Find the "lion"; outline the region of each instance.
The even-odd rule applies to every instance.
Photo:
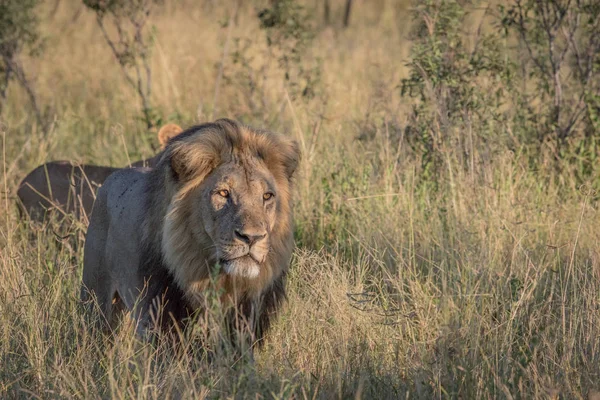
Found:
[[[81,165],[68,161],[52,161],[39,166],[30,172],[21,182],[17,191],[20,208],[21,216],[29,216],[31,220],[42,223],[51,211],[55,210],[62,216],[73,213],[77,219],[83,215],[90,216],[97,189],[105,180],[108,176],[120,168],[81,164]],[[157,134],[162,150],[170,139],[183,131],[179,125],[171,123],[162,127]],[[132,163],[132,167],[148,166],[153,167],[159,159],[155,156],[149,159],[143,160]]]
[[[250,334],[251,345],[260,343],[285,296],[285,281],[293,249],[292,204],[293,178],[301,155],[296,141],[271,132],[252,128],[228,119],[221,119],[214,122],[192,127],[170,141],[154,169],[125,169],[112,174],[98,191],[86,237],[81,295],[81,301],[100,307],[102,327],[108,331],[114,329],[122,311],[130,311],[136,323],[136,334],[144,339],[160,331],[187,326],[192,315],[205,309],[207,291],[211,286],[221,291],[221,303],[236,311],[229,314],[227,324]]]
[[[173,123],[169,123],[163,126],[162,126],[158,133],[159,142],[161,146],[161,150],[164,150],[169,140],[174,137],[180,134],[184,130],[177,124]]]

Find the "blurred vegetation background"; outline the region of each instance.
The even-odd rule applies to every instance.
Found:
[[[161,0],[0,0],[0,123],[3,162],[0,255],[0,397],[147,398],[596,398],[600,395],[600,272],[598,214],[600,115],[600,2],[592,0],[352,0]],[[126,327],[110,342],[89,334],[77,306],[85,225],[76,222],[65,232],[31,226],[17,217],[15,191],[21,178],[40,163],[61,159],[119,167],[157,152],[156,128],[169,121],[187,126],[224,116],[293,136],[302,144],[303,160],[296,190],[296,253],[291,269],[288,303],[255,362],[238,362],[225,353],[214,363],[146,346],[140,350]]]

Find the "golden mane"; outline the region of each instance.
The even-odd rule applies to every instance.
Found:
[[[277,183],[280,206],[277,213],[277,222],[270,235],[271,247],[267,261],[258,278],[252,280],[224,275],[218,283],[226,290],[235,288],[235,293],[229,293],[234,298],[241,295],[253,298],[286,272],[293,248],[291,200],[292,183],[291,179],[298,164],[298,149],[294,141],[270,132],[256,130],[242,125],[234,121],[222,119],[213,123],[190,128],[171,141],[156,168],[153,184],[165,187],[168,199],[153,198],[150,208],[155,210],[149,214],[166,217],[147,226],[145,238],[161,246],[165,263],[188,299],[196,303],[201,301],[202,293],[210,281],[210,264],[217,262],[209,252],[199,252],[197,243],[191,240],[193,235],[190,223],[190,216],[193,199],[189,194],[201,184],[209,173],[219,165],[234,160],[248,167],[258,160],[266,165]],[[209,247],[208,238],[199,238]],[[197,268],[203,262],[206,268]],[[160,232],[160,236],[153,232]]]

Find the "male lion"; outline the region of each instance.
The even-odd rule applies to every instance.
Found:
[[[253,340],[259,340],[268,328],[270,319],[285,296],[285,278],[293,248],[291,202],[292,180],[300,155],[296,141],[273,133],[254,129],[228,119],[193,127],[170,141],[154,169],[125,169],[111,175],[98,192],[86,238],[81,299],[86,302],[95,297],[108,327],[113,327],[118,310],[130,309],[137,324],[137,333],[144,338],[156,324],[160,328],[174,327],[170,322],[184,323],[191,314],[204,308],[207,289],[212,285],[223,292],[221,302],[234,307],[229,326],[247,329]]]
[[[78,165],[69,161],[52,161],[37,167],[26,176],[20,183],[17,194],[20,200],[20,207],[21,215],[26,214],[34,221],[42,222],[49,212],[55,209],[63,215],[73,213],[78,219],[82,214],[90,215],[95,197],[95,192],[108,176],[120,168],[91,165]],[[158,133],[158,138],[163,150],[169,139],[183,131],[178,125],[170,123],[162,127]],[[132,163],[132,167],[148,166],[153,167],[158,160],[157,155],[149,159],[143,160]]]

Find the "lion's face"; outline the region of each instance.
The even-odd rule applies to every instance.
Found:
[[[275,223],[278,199],[275,179],[268,169],[257,160],[247,165],[231,162],[220,166],[211,173],[199,189],[200,214],[196,216],[214,245],[215,258],[227,274],[250,278],[259,276],[261,265],[266,261],[270,248],[270,234]]]
[[[178,284],[187,293],[188,299],[200,295],[214,267],[218,264],[227,282],[234,282],[257,294],[286,271],[293,250],[292,209],[291,193],[293,177],[300,155],[297,143],[289,138],[268,132],[255,130],[230,120],[219,120],[214,123],[193,128],[169,142],[157,170],[163,172],[168,185],[164,205],[166,212],[161,229],[151,230],[160,234],[163,258]]]

